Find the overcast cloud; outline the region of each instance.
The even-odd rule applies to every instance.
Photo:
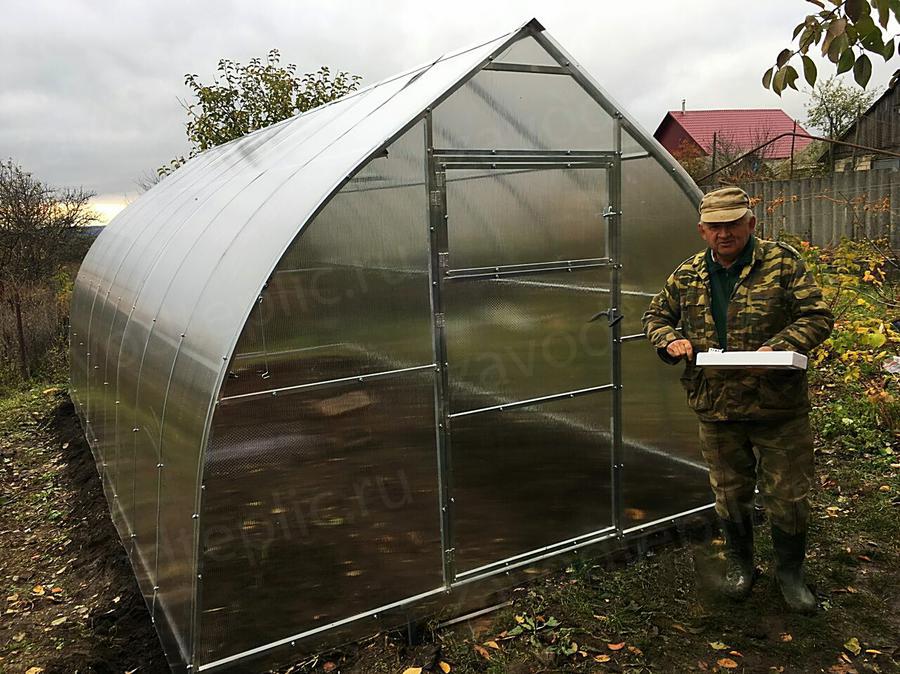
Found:
[[[500,34],[534,17],[651,133],[667,110],[679,108],[684,97],[689,108],[780,107],[802,122],[804,95],[790,92],[781,99],[761,88],[760,77],[811,6],[801,0],[646,0],[639,2],[450,1],[446,2],[299,1],[281,0],[178,2],[163,0],[107,2],[32,0],[3,0],[4,18],[0,26],[0,157],[10,157],[47,182],[61,186],[82,186],[96,193],[100,202],[125,201],[137,193],[136,180],[188,149],[184,133],[185,114],[178,101],[189,93],[182,81],[187,71],[211,81],[218,58],[227,57],[244,62],[277,46],[285,62],[294,62],[304,72],[324,64],[362,75],[365,85],[437,57],[441,53]],[[871,85],[884,86],[895,65],[876,63]]]

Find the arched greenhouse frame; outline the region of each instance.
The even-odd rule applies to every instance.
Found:
[[[199,155],[130,205],[101,234],[82,265],[71,304],[71,393],[101,474],[110,510],[174,671],[200,671],[278,664],[306,652],[429,614],[457,615],[486,605],[493,592],[561,556],[591,546],[636,539],[693,513],[709,512],[711,497],[676,369],[663,367],[642,335],[639,318],[671,269],[694,250],[693,230],[700,193],[688,176],[533,19],[518,30],[452,54]]]

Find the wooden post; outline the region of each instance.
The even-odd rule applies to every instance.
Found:
[[[796,119],[794,120],[793,127],[793,134],[791,138],[790,168],[789,179],[793,179],[794,162],[795,144],[797,125]]]

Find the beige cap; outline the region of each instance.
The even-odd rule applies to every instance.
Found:
[[[743,190],[737,187],[726,187],[709,192],[702,198],[699,209],[701,222],[714,223],[732,222],[741,218],[750,210],[750,200],[748,194]]]

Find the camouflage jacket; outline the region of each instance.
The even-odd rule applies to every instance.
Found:
[[[730,350],[755,350],[764,345],[780,350],[808,352],[827,338],[833,326],[833,316],[812,276],[795,250],[784,244],[757,239],[750,264],[742,270],[728,304],[727,331]],[[705,370],[688,361],[681,380],[687,392],[689,404],[703,421],[789,418],[808,411],[809,403],[806,372],[789,370],[750,371],[744,370]],[[720,348],[711,308],[710,282],[704,250],[686,260],[669,276],[663,289],[652,300],[642,319],[646,335],[663,360],[672,364],[678,362],[664,350],[670,342],[682,338],[690,340],[695,354],[713,348]]]

